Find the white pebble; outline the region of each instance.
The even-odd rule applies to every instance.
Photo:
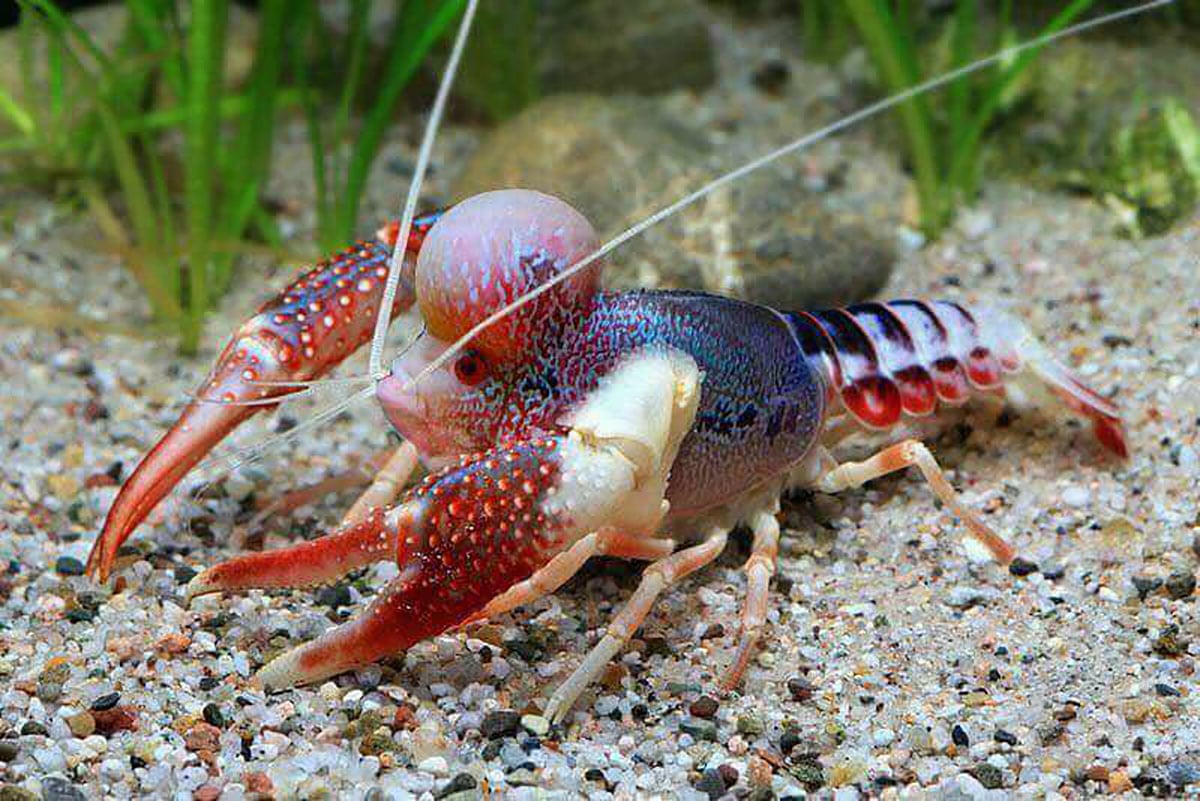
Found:
[[[417,766],[419,771],[429,773],[440,777],[448,775],[449,769],[448,764],[445,758],[440,756],[431,756],[421,761]]]
[[[1080,486],[1072,485],[1063,490],[1062,495],[1062,501],[1069,506],[1076,508],[1084,508],[1090,504],[1091,496],[1090,492],[1085,488]]]

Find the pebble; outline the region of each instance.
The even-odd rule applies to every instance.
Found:
[[[96,720],[90,712],[85,711],[71,716],[66,719],[67,724],[71,732],[76,738],[83,739],[93,734],[96,729]]]
[[[881,727],[876,729],[872,733],[872,742],[877,747],[884,747],[892,743],[895,739],[895,732],[888,728]]]
[[[463,772],[456,775],[446,784],[434,794],[434,799],[444,799],[457,793],[469,791],[475,789],[478,785],[477,779],[470,773]]]
[[[796,676],[788,679],[786,685],[792,700],[802,702],[811,699],[815,690],[814,685],[804,677]]]
[[[86,801],[86,797],[82,791],[66,779],[55,776],[50,776],[42,779],[42,801]]]
[[[763,733],[764,729],[764,725],[761,717],[753,713],[749,713],[738,716],[736,723],[736,729],[739,734],[751,737],[755,737]]]
[[[1169,763],[1166,767],[1166,777],[1171,784],[1181,788],[1188,785],[1200,783],[1200,765],[1194,762],[1179,760]]]
[[[1001,770],[990,763],[985,762],[977,765],[972,769],[972,774],[985,789],[997,789],[1003,786],[1003,774]]]
[[[534,735],[541,737],[546,735],[550,729],[550,721],[541,715],[527,714],[520,718],[521,726]]]
[[[686,733],[690,734],[698,740],[717,741],[717,726],[710,721],[696,718],[685,718],[679,723],[679,728]]]
[[[708,695],[704,695],[691,703],[689,707],[690,714],[697,718],[710,719],[715,715],[719,707],[719,702],[715,699]]]
[[[696,784],[696,789],[708,795],[710,799],[716,799],[724,795],[727,790],[727,786],[725,780],[720,771],[716,768],[709,768],[704,770]]]
[[[985,603],[996,595],[996,591],[978,587],[959,585],[952,588],[946,596],[945,603],[953,608],[966,609]]]
[[[1009,564],[1009,571],[1012,576],[1023,577],[1038,572],[1039,568],[1036,563],[1018,556]]]
[[[119,703],[121,696],[119,692],[112,692],[103,695],[95,699],[90,706],[91,712],[112,710]]]
[[[953,743],[960,748],[967,748],[970,744],[970,739],[964,728],[960,724],[955,724],[951,731],[951,738]]]
[[[1191,596],[1195,591],[1197,583],[1195,575],[1189,570],[1175,572],[1170,575],[1165,582],[1165,587],[1168,594],[1172,599],[1180,600]]]
[[[1074,508],[1084,508],[1090,505],[1091,501],[1091,495],[1090,491],[1083,487],[1072,485],[1063,490],[1061,497],[1065,504]]]
[[[430,756],[418,763],[417,768],[420,771],[432,774],[439,777],[443,777],[449,775],[449,769],[447,761],[444,757],[438,756]]]
[[[511,710],[502,710],[489,713],[483,720],[480,731],[487,739],[495,739],[516,734],[521,724],[521,714]]]
[[[1003,729],[997,729],[994,734],[995,741],[1004,744],[1015,746],[1018,744],[1018,740],[1015,735]]]
[[[56,572],[60,575],[67,576],[80,576],[84,574],[85,568],[83,562],[76,558],[71,556],[61,556],[56,560],[55,567]]]
[[[214,726],[220,728],[224,728],[227,722],[224,714],[220,706],[214,703],[209,703],[204,706],[202,713],[205,721]]]
[[[18,744],[13,740],[0,740],[0,762],[7,763],[14,761],[20,752]]]
[[[1139,599],[1143,601],[1151,594],[1164,585],[1162,579],[1155,577],[1136,575],[1131,580]]]

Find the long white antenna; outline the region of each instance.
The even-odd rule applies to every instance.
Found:
[[[377,381],[386,374],[382,369],[382,355],[391,318],[391,309],[394,302],[413,218],[434,142],[460,60],[468,39],[472,22],[479,0],[469,0],[467,5],[426,126],[390,260],[386,285],[377,315],[370,351],[369,374]]]
[[[1175,0],[1153,0],[1148,2],[1098,17],[1009,47],[875,102],[835,122],[769,152],[736,169],[724,174],[639,222],[568,268],[509,303],[474,326],[409,381],[410,386],[438,369],[459,353],[479,333],[587,267],[626,242],[718,189],[785,156],[804,149],[859,122],[892,108],[908,100],[1008,59],[1024,51],[1043,46],[1051,42],[1171,4]]]

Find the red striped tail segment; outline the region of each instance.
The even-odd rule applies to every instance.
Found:
[[[1123,458],[1128,452],[1118,410],[1055,360],[1022,324],[1006,315],[986,309],[969,309],[949,301],[898,300],[862,303],[843,308],[786,314],[807,357],[824,372],[830,391],[861,424],[872,429],[886,429],[900,422],[904,416],[921,417],[934,413],[941,404],[962,405],[975,393],[1003,393],[1011,378],[1027,369],[1073,412],[1090,420],[1101,444]]]

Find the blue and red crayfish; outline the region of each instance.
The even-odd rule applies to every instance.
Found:
[[[401,570],[362,615],[264,666],[258,675],[269,689],[310,682],[386,657],[443,631],[504,612],[560,587],[594,554],[649,560],[641,584],[595,648],[551,698],[545,714],[557,720],[634,633],[663,589],[719,556],[734,525],[747,524],[753,531],[742,632],[725,686],[737,684],[765,624],[768,582],[776,566],[779,494],[792,485],[834,493],[911,466],[917,466],[936,494],[1001,564],[1014,558],[1014,550],[960,501],[926,447],[903,433],[977,397],[1007,394],[1060,405],[1091,424],[1100,444],[1118,458],[1128,454],[1117,408],[1073,376],[1021,324],[1003,313],[948,302],[900,300],[815,312],[779,310],[694,291],[602,291],[598,263],[571,276],[475,335],[468,347],[441,359],[459,338],[496,312],[596,249],[596,236],[584,217],[561,200],[532,191],[505,190],[472,197],[442,214],[419,219],[410,238],[393,315],[417,305],[425,330],[377,385],[377,396],[393,426],[407,440],[344,525],[325,537],[280,550],[237,557],[196,575],[188,595],[256,588],[316,586],[376,560],[395,560]],[[289,390],[261,382],[316,379],[368,340],[395,226],[308,272],[243,326],[222,354],[203,393],[225,403],[193,403],[122,488],[93,551],[88,570],[101,580],[110,576],[118,548],[158,501],[227,433],[266,403]],[[864,461],[839,461],[836,456],[850,441],[875,443],[879,450]],[[412,446],[435,472],[400,496],[412,465]]]

